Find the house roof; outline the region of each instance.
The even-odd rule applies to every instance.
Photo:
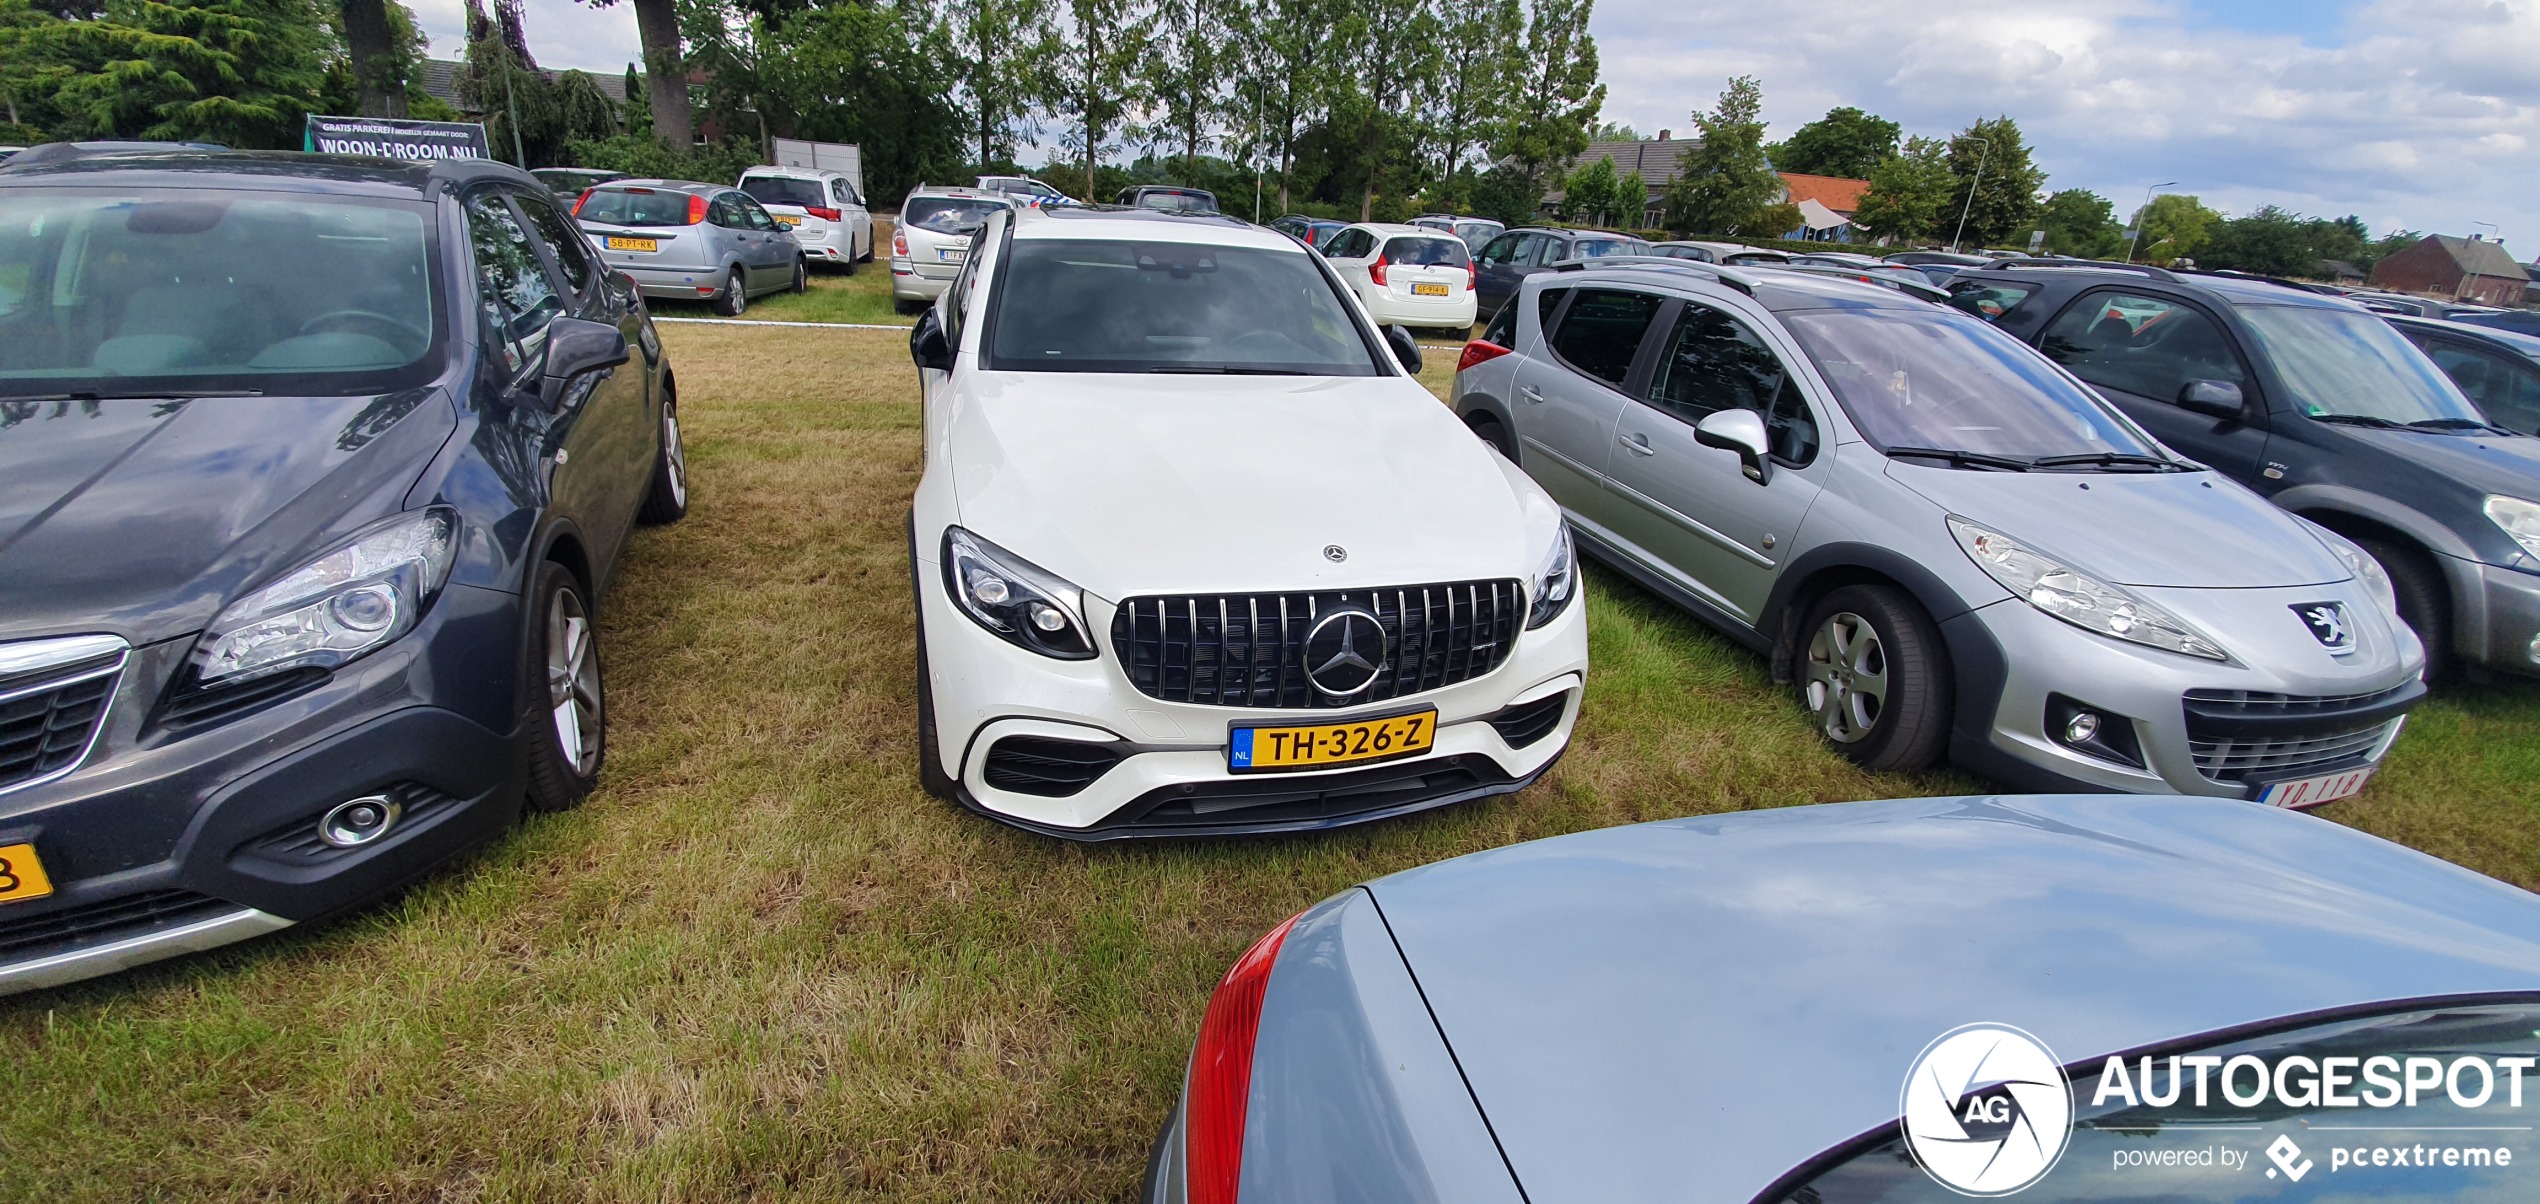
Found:
[[[2437,234],[2427,236],[2426,241],[2431,242],[2450,255],[2456,264],[2467,274],[2507,279],[2528,279],[2524,267],[2497,242]]]
[[[1857,210],[1862,196],[1869,187],[1869,182],[1865,180],[1786,172],[1778,173],[1788,189],[1790,203],[1803,205],[1812,200],[1831,211],[1848,216]]]
[[[458,96],[457,77],[466,64],[457,60],[425,59],[420,61],[417,82],[426,94],[463,111],[469,111]],[[592,72],[592,76],[599,90],[614,103],[622,104],[626,101],[624,73]],[[551,81],[560,77],[561,71],[542,69],[542,73]]]
[[[1699,139],[1591,141],[1586,151],[1572,160],[1563,171],[1565,176],[1606,157],[1613,158],[1618,175],[1638,172],[1653,194],[1675,179],[1680,172],[1681,155],[1700,146]]]
[[[1804,228],[1813,231],[1835,229],[1849,224],[1848,216],[1834,211],[1813,197],[1802,199],[1797,203]]]

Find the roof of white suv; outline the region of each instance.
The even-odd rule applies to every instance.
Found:
[[[1291,251],[1301,250],[1298,243],[1287,235],[1222,214],[1109,207],[1027,208],[1017,209],[1013,235],[1018,238],[1062,238],[1194,243]]]

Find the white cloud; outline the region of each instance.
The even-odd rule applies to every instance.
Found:
[[[555,70],[578,69],[595,73],[621,74],[630,62],[640,63],[642,57],[632,4],[624,1],[599,9],[574,0],[527,0],[524,9],[524,27],[531,54],[542,67]],[[408,0],[420,29],[429,39],[431,57],[455,59],[463,56],[465,45],[465,0]]]
[[[2540,166],[2524,151],[2540,128],[2540,0],[2362,0],[2343,9],[2321,2],[2300,32],[2256,32],[2219,25],[2181,0],[1961,0],[1945,8],[1927,3],[1828,4],[1820,0],[1602,0],[1594,24],[1609,90],[1606,119],[1685,132],[1690,110],[1709,107],[1730,74],[1759,76],[1774,137],[1838,105],[1852,104],[1903,123],[1909,132],[1942,136],[2000,112],[2017,118],[2053,188],[2090,187],[2128,213],[2151,183],[2168,180],[2231,213],[2274,203],[2315,215],[2363,214],[2372,224],[2470,233],[2473,220],[2498,223],[2520,251],[2540,246]]]

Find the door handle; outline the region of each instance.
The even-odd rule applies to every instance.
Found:
[[[1542,404],[1545,399],[1542,393],[1537,387],[1530,385],[1522,385],[1519,390],[1521,396],[1525,401],[1535,404]]]
[[[1643,456],[1654,455],[1654,449],[1650,444],[1645,434],[1637,432],[1619,437],[1619,441],[1628,450]]]

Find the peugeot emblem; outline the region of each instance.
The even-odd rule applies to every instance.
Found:
[[[2335,602],[2292,604],[2292,609],[2319,643],[2333,653],[2342,655],[2355,650],[2354,635],[2344,606]]]
[[[1376,615],[1360,606],[1344,606],[1324,613],[1310,628],[1303,649],[1303,667],[1310,682],[1323,694],[1335,698],[1348,697],[1370,688],[1380,674],[1387,657],[1387,636]]]
[[[1340,545],[1334,544],[1324,546],[1323,554],[1327,560],[1337,563],[1344,562],[1347,558],[1348,554],[1346,549]]]

